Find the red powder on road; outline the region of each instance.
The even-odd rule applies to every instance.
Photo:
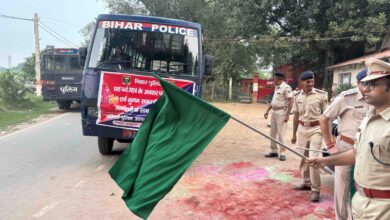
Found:
[[[293,184],[284,180],[275,178],[284,175],[295,177],[300,172],[292,169],[281,170],[255,166],[253,163],[241,162],[220,166],[194,167],[190,175],[184,175],[181,181],[181,186],[173,197],[162,204],[159,208],[160,213],[155,213],[160,216],[164,216],[168,219],[177,219],[181,220],[196,219],[200,219],[204,220],[213,219],[241,220],[252,219],[260,220],[277,219],[285,220],[294,219],[334,219],[333,202],[332,195],[329,189],[323,186],[320,203],[313,203],[309,202],[310,192],[293,190]]]
[[[280,169],[281,172],[284,172],[296,178],[301,178],[301,174],[299,169]]]
[[[238,163],[233,163],[226,165],[226,169],[236,169],[249,168],[254,166],[254,164],[250,162],[236,162]]]
[[[225,219],[293,219],[302,218],[311,215],[318,218],[327,218],[332,219],[334,215],[334,211],[330,208],[319,213],[315,212],[316,206],[308,201],[309,196],[309,192],[304,192],[293,190],[291,185],[272,180],[264,180],[266,181],[257,182],[248,187],[243,187],[239,189],[231,190],[227,189],[217,188],[215,184],[211,187],[207,185],[202,188],[193,196],[187,199],[182,200],[181,203],[189,207],[195,212],[201,212],[210,216],[221,216]]]

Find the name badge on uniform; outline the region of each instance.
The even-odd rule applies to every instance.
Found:
[[[356,109],[361,108],[363,108],[363,106],[355,106],[354,108]]]

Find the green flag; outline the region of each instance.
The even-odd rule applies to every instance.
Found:
[[[142,218],[147,218],[157,204],[173,187],[193,161],[204,149],[224,126],[230,118],[230,115],[214,107],[206,102],[167,82],[158,77],[164,91],[163,95],[156,101],[142,125],[131,146],[125,150],[109,172],[114,181],[124,190],[123,199],[128,207],[133,213]]]

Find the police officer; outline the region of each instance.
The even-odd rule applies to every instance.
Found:
[[[357,81],[357,87],[340,93],[328,107],[320,118],[320,125],[322,134],[328,150],[332,152],[343,152],[352,149],[354,145],[354,138],[357,130],[367,111],[368,111],[369,105],[364,101],[363,92],[363,87],[360,81],[367,75],[367,68],[358,73],[356,77]],[[348,219],[350,183],[350,179],[351,165],[346,166],[335,166],[334,193],[334,198],[336,219],[344,220]],[[339,117],[338,130],[338,134],[336,142],[332,141],[331,131],[329,123]]]
[[[354,149],[349,150],[342,153],[322,158],[309,158],[308,164],[315,167],[319,167],[326,164],[341,165],[349,165],[355,163],[354,177],[355,181],[355,187],[357,191],[354,196],[352,202],[352,214],[354,219],[390,219],[390,119],[390,64],[374,58],[366,60],[366,65],[368,68],[367,76],[362,80],[364,91],[364,98],[366,102],[374,107],[367,112],[367,116],[363,120],[356,135]]]
[[[298,135],[298,145],[302,148],[308,148],[314,150],[321,150],[322,137],[319,124],[319,118],[326,108],[328,104],[328,97],[326,92],[318,89],[314,88],[314,74],[310,70],[302,73],[300,77],[302,89],[295,97],[293,107],[294,114],[293,125],[293,135],[291,141],[295,145]],[[318,202],[320,198],[320,175],[319,170],[308,166],[302,158],[300,168],[303,180],[301,184],[295,187],[296,190],[311,190],[310,201],[314,202]],[[305,150],[303,153],[307,156],[319,156],[319,153],[315,151],[310,151]]]
[[[286,131],[287,123],[289,119],[289,113],[291,112],[293,95],[291,87],[285,82],[285,74],[282,72],[276,72],[274,75],[275,89],[273,97],[271,103],[269,107],[264,115],[264,118],[267,119],[270,110],[272,109],[271,122],[271,127],[270,136],[275,139],[284,144],[285,137]],[[279,161],[285,161],[286,159],[285,153],[286,149],[279,145],[279,153],[277,150],[277,146],[275,141],[271,141],[271,152],[270,152],[264,156],[268,158],[275,157],[279,157]]]

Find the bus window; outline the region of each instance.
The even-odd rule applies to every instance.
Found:
[[[176,34],[123,29],[110,29],[98,28],[96,32],[89,63],[89,68],[95,68],[121,70],[137,69],[147,71],[160,71],[172,74],[177,74],[190,75],[194,76],[199,74],[197,61],[199,56],[198,45],[199,44],[197,36],[187,36]]]

